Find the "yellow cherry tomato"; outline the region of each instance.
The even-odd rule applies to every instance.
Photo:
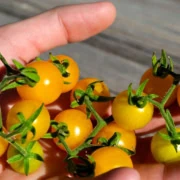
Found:
[[[22,100],[17,102],[13,105],[13,106],[9,111],[7,116],[6,125],[7,130],[10,130],[10,127],[15,124],[20,123],[20,121],[17,116],[17,113],[22,112],[26,120],[41,106],[41,103],[37,101],[31,100]],[[50,126],[50,116],[48,111],[44,105],[39,115],[34,121],[32,124],[32,125],[35,129],[35,134],[34,138],[33,135],[31,131],[28,132],[26,140],[37,140],[44,136],[45,134],[48,130]],[[18,135],[17,137],[19,137]]]
[[[29,173],[27,174],[30,174],[38,170],[42,164],[42,161],[37,160],[33,158],[30,158],[29,161]],[[24,160],[20,160],[10,164],[11,168],[15,171],[22,174],[25,174],[24,165]],[[39,142],[37,140],[31,150],[32,153],[35,153],[39,155],[43,158],[44,158],[44,153],[42,148]],[[10,145],[7,151],[7,157],[8,159],[14,156],[19,154],[19,152],[14,146]],[[23,144],[22,145],[19,141],[18,144],[24,148],[26,148],[28,144],[28,142],[27,142]]]
[[[83,112],[79,110],[75,109],[68,109],[61,112],[55,117],[55,121],[59,122],[65,122],[68,127],[69,133],[69,137],[66,137],[65,140],[70,149],[74,149],[85,141],[88,137],[93,129],[92,123],[90,119],[87,119],[87,115]],[[64,148],[62,144],[58,144],[58,146],[59,148],[64,150]],[[56,144],[58,140],[56,137],[54,140]],[[56,131],[53,128],[52,127],[52,132]]]
[[[79,67],[75,60],[68,56],[66,55],[64,55],[60,54],[62,55],[57,55],[55,56],[59,61],[61,64],[66,60],[68,61],[68,65],[67,66],[66,71],[68,74],[68,76],[63,76],[62,74],[63,80],[64,81],[62,93],[68,92],[68,91],[72,90],[78,81],[79,80],[80,72]],[[52,60],[51,61],[52,63]]]
[[[8,147],[8,143],[9,144],[7,140],[2,137],[0,137],[0,157],[5,153]],[[7,131],[3,126],[3,131],[6,132]]]
[[[70,97],[71,102],[75,100],[74,98],[74,94],[75,90],[79,89],[82,90],[86,90],[87,86],[92,83],[96,81],[100,81],[99,79],[95,78],[84,78],[80,80],[79,80],[74,88],[72,89]],[[111,104],[111,102],[109,101],[105,102],[93,102],[92,105],[95,109],[98,114],[102,117],[104,117],[106,115]],[[104,82],[100,82],[95,84],[94,92],[92,92],[96,95],[101,96],[105,96],[109,97],[110,96],[110,92],[107,86]],[[76,108],[86,113],[86,105],[85,106],[84,104],[79,106]]]
[[[153,117],[154,107],[151,103],[148,102],[143,108],[140,108],[135,105],[130,105],[128,102],[128,94],[127,90],[120,92],[115,98],[112,104],[112,116],[114,117],[114,121],[120,126],[125,129],[132,130],[134,130],[142,128],[148,124],[152,118]]]
[[[131,130],[127,130],[122,128],[113,121],[108,124],[98,132],[98,134],[94,137],[92,142],[93,144],[97,144],[97,142],[98,138],[102,137],[108,139],[112,137],[115,132],[117,132],[121,134],[120,141],[119,139],[118,146],[123,147],[132,151],[135,151],[136,145],[136,137],[135,132]]]
[[[122,150],[120,148],[107,146],[108,147],[103,147],[98,149],[94,151],[91,155],[93,158],[95,162],[95,176],[97,176],[107,172],[113,169],[121,167],[126,167],[133,168],[133,164],[131,159],[129,155]]]
[[[169,140],[167,140],[163,139],[161,135],[158,132],[162,133],[167,135],[167,131],[166,128],[164,128],[160,130],[154,135],[151,141],[151,151],[154,158],[157,162],[161,163],[165,163],[167,164],[176,162],[180,162],[180,149],[178,144],[178,149],[177,153],[174,147]],[[180,128],[176,128],[177,132],[180,132]]]
[[[63,79],[61,74],[59,70],[51,63],[47,61],[34,61],[28,64],[27,63],[27,67],[32,67],[36,69],[38,74],[40,77],[40,81],[33,87],[27,86],[29,85],[24,85],[17,87],[18,94],[19,94],[22,99],[29,100],[36,100],[44,103],[45,104],[49,104],[53,102],[59,97],[62,92],[63,86]]]

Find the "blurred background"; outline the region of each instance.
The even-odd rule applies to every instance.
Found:
[[[121,90],[126,89],[130,82],[136,87],[142,74],[151,64],[151,57],[153,52],[156,52],[159,58],[162,49],[165,49],[168,55],[169,55],[173,58],[175,65],[175,71],[180,73],[180,0],[111,0],[117,8],[117,16],[113,25],[103,32],[83,42],[71,44],[63,47],[58,47],[50,51],[55,54],[65,54],[70,56],[78,62],[81,72],[81,77],[89,77],[91,76],[99,78],[104,81],[110,88],[112,94],[116,94]],[[98,0],[21,0],[0,0],[0,25],[11,23],[22,20],[40,13],[57,6],[72,4],[92,2],[98,2]],[[42,58],[48,58],[48,52],[41,55]]]

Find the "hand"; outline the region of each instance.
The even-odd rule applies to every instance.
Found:
[[[111,3],[107,2],[70,6],[57,8],[26,20],[12,24],[7,25],[0,28],[0,51],[11,63],[11,59],[17,59],[24,63],[26,63],[42,53],[55,47],[65,45],[68,43],[78,42],[86,39],[100,32],[113,23],[115,16],[115,8]],[[165,165],[155,163],[152,159],[149,152],[144,150],[149,149],[149,138],[142,139],[138,138],[137,154],[133,158],[136,170],[128,168],[120,168],[113,170],[94,179],[101,180],[118,179],[129,180],[131,179],[136,180],[140,179],[139,174],[143,180],[146,179],[177,179],[179,176],[180,165],[163,166]],[[46,156],[45,157],[45,161],[42,167],[35,173],[26,177],[15,172],[5,163],[5,155],[0,160],[0,179],[4,180],[13,179],[25,180],[32,179],[49,179],[54,180],[59,179],[63,180],[70,179],[66,177],[66,171],[62,160],[66,155],[56,147],[51,140],[41,140],[41,144],[43,145]],[[137,133],[144,133],[158,127],[160,125],[155,122],[162,118],[155,117],[153,121],[145,128]],[[13,90],[12,93],[16,93]],[[92,178],[86,178],[90,180]]]
[[[26,63],[38,56],[42,53],[51,49],[55,47],[65,45],[68,43],[78,42],[86,39],[100,32],[108,27],[114,21],[116,12],[114,7],[111,3],[107,2],[103,2],[99,3],[78,5],[57,8],[23,21],[12,24],[7,25],[0,28],[0,50],[4,57],[11,63],[11,59],[15,59],[19,60],[24,63]],[[45,161],[41,168],[35,173],[26,177],[25,175],[21,175],[11,170],[11,169],[5,162],[5,154],[0,160],[1,170],[0,179],[4,180],[11,179],[47,179],[53,176],[58,176],[51,179],[68,179],[66,176],[66,171],[64,167],[63,161],[65,154],[57,148],[51,140],[42,140],[41,143],[43,145],[45,154]],[[119,178],[126,179],[131,176],[135,177],[133,173],[137,174],[137,172],[131,169],[122,169],[111,172],[97,179],[114,179],[116,175]],[[12,90],[11,97],[15,98],[12,101],[18,100],[18,97],[15,91]],[[6,96],[5,100],[10,100],[10,96]],[[2,97],[1,102],[4,106],[5,101],[2,102]]]

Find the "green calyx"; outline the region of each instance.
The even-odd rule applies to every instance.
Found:
[[[146,106],[147,102],[149,102],[149,99],[153,99],[158,97],[157,95],[153,94],[149,94],[147,95],[143,94],[143,91],[148,81],[148,79],[146,80],[142,83],[140,85],[135,92],[132,88],[132,84],[131,83],[128,87],[128,103],[131,105],[135,105],[139,108],[142,108]]]
[[[170,56],[167,56],[166,52],[163,49],[161,52],[161,56],[158,60],[155,53],[153,53],[152,57],[152,61],[153,73],[154,75],[159,77],[164,78],[168,75],[169,75],[169,71],[173,72],[174,68],[174,66],[172,60]]]
[[[26,67],[21,64],[21,63],[16,60],[13,60],[13,61],[15,68],[12,68],[8,63],[4,57],[0,53],[0,59],[1,61],[4,65],[6,69],[6,75],[5,75],[0,83],[0,92],[10,89],[15,88],[22,85],[28,85],[31,87],[35,86],[38,81],[39,83],[40,78],[36,70],[37,69],[35,69],[31,67]]]

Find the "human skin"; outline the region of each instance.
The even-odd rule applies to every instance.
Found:
[[[56,8],[32,18],[12,24],[7,25],[0,27],[0,51],[7,60],[11,63],[11,59],[16,59],[25,64],[32,60],[40,54],[58,46],[63,46],[69,43],[79,42],[97,34],[109,27],[114,22],[116,15],[116,10],[112,3],[108,2],[98,2],[100,3],[84,4],[60,7]],[[176,180],[180,175],[180,164],[171,165],[167,166],[154,162],[148,149],[150,142],[150,137],[141,139],[140,135],[146,134],[147,132],[151,132],[164,124],[163,119],[159,116],[155,116],[151,122],[143,129],[137,131],[138,139],[137,153],[133,158],[135,169],[125,168],[119,168],[95,178],[88,178],[86,179],[103,180],[119,179],[128,180],[139,180],[137,179],[148,180],[154,179],[163,180],[171,179]],[[68,179],[66,171],[64,168],[63,158],[66,155],[56,147],[51,140],[41,140],[41,144],[43,145],[45,153],[45,161],[40,169],[34,174],[27,176],[21,175],[15,172],[9,167],[5,161],[5,155],[0,160],[0,179],[4,180],[13,179],[25,180],[36,179],[48,179],[55,180],[57,179],[64,180]],[[174,112],[175,120],[178,120],[179,114]],[[144,151],[145,148],[148,151]]]

